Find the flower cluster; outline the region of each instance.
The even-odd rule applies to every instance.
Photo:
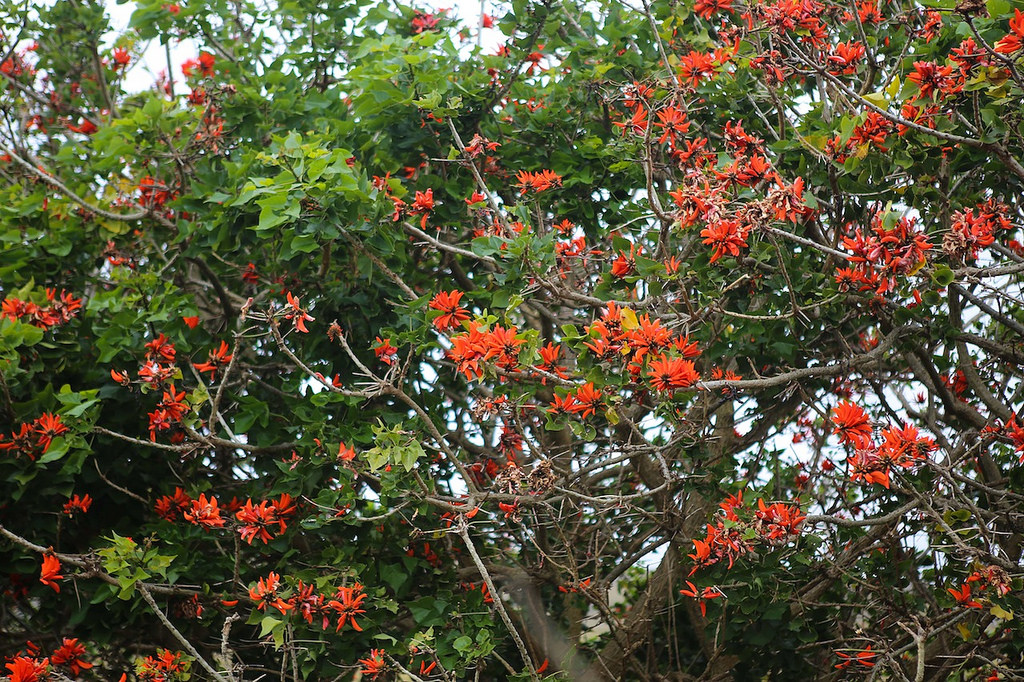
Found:
[[[514,326],[507,329],[501,325],[495,325],[493,329],[485,331],[478,323],[470,323],[468,331],[451,337],[452,346],[448,351],[447,355],[457,366],[458,371],[466,376],[467,380],[480,379],[484,374],[480,363],[489,360],[500,369],[510,372],[518,371],[520,347],[527,341],[518,337],[518,329]]]
[[[295,613],[306,623],[313,624],[315,620],[323,630],[329,629],[333,620],[335,632],[340,631],[347,624],[357,631],[363,630],[355,618],[366,612],[362,605],[368,596],[363,591],[363,586],[359,583],[335,588],[333,594],[316,592],[314,585],[306,584],[301,580],[297,581],[293,590],[286,590],[281,584],[281,578],[276,572],[270,572],[267,577],[258,579],[257,584],[249,589],[249,595],[258,610],[264,611],[272,607],[282,614]]]
[[[906,423],[902,428],[890,427],[881,431],[881,444],[875,444],[873,429],[864,410],[851,402],[842,402],[834,410],[832,422],[835,426],[834,433],[838,434],[841,442],[853,449],[847,458],[851,480],[890,486],[890,474],[893,467],[910,468],[927,459],[937,447],[933,439],[921,436],[915,426]]]
[[[186,658],[182,652],[173,652],[163,649],[158,649],[156,656],[147,656],[137,664],[136,670],[139,680],[146,682],[173,682],[188,679],[188,673],[192,662]]]
[[[37,456],[46,453],[52,443],[53,439],[68,432],[69,428],[63,423],[60,416],[49,413],[44,413],[30,423],[21,423],[18,428],[13,430],[8,438],[0,434],[0,451],[8,451],[17,456],[25,456],[34,461]]]
[[[835,279],[842,291],[855,287],[860,291],[873,291],[880,296],[895,290],[899,282],[898,278],[915,273],[926,264],[926,252],[933,248],[927,237],[916,225],[916,218],[908,216],[898,217],[890,227],[886,213],[879,211],[874,214],[871,223],[871,229],[866,235],[858,227],[851,236],[843,237],[843,246],[852,255],[848,258],[853,267],[838,268]]]
[[[1012,224],[1006,216],[1008,211],[1007,207],[990,199],[986,202],[978,205],[976,209],[956,211],[951,218],[950,230],[943,237],[942,248],[945,253],[960,260],[975,260],[980,249],[991,245],[995,240],[994,233],[998,230],[1008,230],[1012,228]]]
[[[711,566],[725,559],[731,569],[735,560],[744,554],[752,551],[757,542],[762,542],[772,547],[781,546],[800,533],[800,526],[806,517],[802,514],[798,505],[794,503],[775,502],[768,505],[763,499],[758,499],[757,508],[753,511],[744,506],[742,490],[738,494],[729,496],[720,506],[722,512],[715,525],[707,524],[706,538],[693,540],[695,551],[687,556],[695,562],[690,576],[702,567]]]
[[[27,323],[45,330],[65,324],[76,316],[81,307],[81,298],[76,298],[71,294],[63,290],[58,295],[55,288],[45,288],[45,301],[43,305],[9,296],[0,303],[0,319],[6,318],[15,321]]]

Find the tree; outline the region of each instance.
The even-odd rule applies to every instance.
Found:
[[[773,679],[999,680],[1022,676],[1021,591],[1024,332],[1022,206],[1024,13],[1008,0],[703,0],[679,3],[514,1],[466,23],[449,13],[375,2],[138,1],[127,32],[113,34],[102,2],[3,3],[0,414],[2,647],[9,679],[251,680],[256,679],[762,680]],[[148,41],[167,44],[168,68],[150,91],[130,92],[124,82]],[[175,66],[171,47],[196,53]]]

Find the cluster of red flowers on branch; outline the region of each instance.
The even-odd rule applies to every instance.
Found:
[[[687,555],[695,562],[690,576],[702,567],[710,566],[726,559],[730,569],[737,558],[753,550],[756,543],[761,542],[773,547],[783,545],[800,532],[800,525],[806,517],[801,512],[798,504],[778,502],[768,504],[762,499],[758,499],[756,511],[745,508],[743,501],[743,490],[735,495],[730,495],[720,506],[722,514],[715,525],[707,524],[707,534],[705,539],[693,539],[695,553]]]
[[[355,631],[363,631],[355,617],[366,612],[362,605],[368,596],[363,591],[363,586],[358,583],[349,586],[337,587],[330,596],[316,591],[314,586],[298,579],[294,589],[288,597],[282,596],[289,591],[282,588],[280,575],[271,571],[267,577],[258,579],[257,584],[249,590],[249,596],[255,602],[257,610],[264,611],[271,606],[282,614],[295,613],[306,623],[313,624],[316,619],[323,630],[329,629],[331,621],[335,619],[335,632],[339,631],[348,623]]]
[[[842,443],[853,448],[847,459],[851,480],[880,484],[887,488],[890,486],[890,475],[892,467],[910,468],[927,459],[937,447],[933,439],[921,436],[915,426],[906,423],[902,428],[890,427],[881,431],[882,443],[875,444],[873,430],[863,409],[849,402],[841,402],[834,410],[832,421],[835,426],[834,433],[838,434]]]
[[[871,219],[871,230],[864,234],[859,227],[854,231],[853,236],[843,237],[843,247],[851,253],[849,260],[853,267],[838,268],[835,279],[841,291],[855,287],[860,291],[873,291],[880,296],[895,290],[900,282],[899,278],[916,273],[926,264],[927,257],[926,252],[933,249],[929,239],[917,226],[917,219],[908,215],[891,220],[891,214],[878,210]]]
[[[951,217],[950,229],[943,237],[942,248],[945,253],[960,260],[975,260],[980,249],[991,245],[995,240],[994,234],[1001,230],[1011,230],[1013,226],[1007,216],[1009,208],[990,199],[985,202],[977,205],[976,209],[965,209],[955,212]]]
[[[205,77],[214,77],[214,66],[216,62],[216,57],[212,54],[204,51],[199,54],[198,58],[188,59],[182,63],[181,68],[183,75],[187,78],[192,77],[197,71]]]
[[[81,307],[81,298],[77,298],[62,289],[58,297],[56,289],[48,288],[44,291],[46,303],[42,305],[12,297],[6,297],[0,305],[0,319],[7,318],[13,321],[24,322],[43,329],[49,329],[66,323],[76,316]]]
[[[9,682],[40,682],[51,679],[66,679],[67,673],[76,678],[82,671],[92,668],[93,664],[82,659],[87,651],[77,638],[63,638],[61,644],[53,650],[49,657],[42,657],[40,647],[31,641],[27,642],[24,649],[7,658],[5,666],[9,672]]]
[[[49,413],[44,413],[31,423],[21,423],[17,429],[13,430],[8,439],[0,434],[0,451],[8,451],[17,456],[23,455],[34,461],[38,456],[46,453],[52,443],[53,439],[69,431],[68,427],[63,423],[60,416]]]
[[[562,181],[562,177],[550,170],[542,170],[537,172],[521,171],[516,174],[517,183],[520,188],[520,193],[525,194],[530,191],[537,193],[545,191],[552,188],[561,186]]]
[[[487,331],[476,322],[469,324],[469,331],[450,337],[452,346],[447,353],[449,359],[456,363],[458,371],[466,376],[467,380],[480,379],[483,375],[483,369],[479,363],[490,360],[500,369],[511,372],[518,370],[520,347],[526,343],[525,339],[517,338],[518,331],[515,325],[507,329],[501,325],[495,325],[493,329]]]
[[[138,663],[136,670],[139,680],[146,682],[176,682],[184,679],[191,666],[191,661],[186,659],[182,652],[174,652],[163,649],[159,649],[156,656],[147,656]]]
[[[276,500],[264,500],[254,505],[252,499],[247,499],[244,504],[234,497],[227,506],[221,507],[215,497],[201,494],[195,500],[178,486],[173,494],[160,497],[155,504],[155,511],[162,519],[172,522],[182,519],[207,531],[224,527],[228,520],[221,514],[234,515],[237,524],[236,530],[247,543],[252,544],[253,539],[261,539],[265,545],[276,535],[285,533],[289,521],[298,511],[291,495],[283,494]]]
[[[649,361],[649,376],[654,387],[659,390],[668,391],[693,385],[700,379],[691,360],[699,356],[700,351],[695,342],[691,342],[688,336],[674,334],[657,319],[652,320],[648,314],[637,316],[633,311],[610,302],[602,316],[587,327],[586,331],[591,340],[583,344],[598,362],[613,364],[626,371],[636,381],[641,375],[645,360]]]

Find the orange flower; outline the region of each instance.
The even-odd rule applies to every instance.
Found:
[[[603,395],[601,390],[595,388],[593,382],[588,382],[579,388],[575,395],[575,404],[567,408],[575,413],[580,413],[582,418],[595,414],[597,409],[603,405]]]
[[[358,661],[365,666],[360,670],[361,674],[369,677],[370,679],[375,680],[379,675],[385,671],[386,667],[386,663],[383,658],[383,649],[372,649],[369,657]]]
[[[356,622],[356,615],[366,613],[361,607],[367,595],[362,593],[363,588],[362,584],[357,583],[350,587],[340,587],[336,589],[335,597],[328,602],[327,606],[338,614],[336,631],[340,631],[348,621],[356,631],[362,631],[362,627]]]
[[[306,320],[312,321],[316,319],[309,315],[306,309],[301,307],[299,299],[293,296],[290,292],[286,292],[286,299],[288,304],[284,310],[289,311],[284,315],[285,319],[294,319],[294,326],[296,330],[302,333],[308,333],[308,329],[305,325]]]
[[[847,401],[845,401],[836,406],[831,420],[836,426],[834,433],[839,434],[841,442],[862,448],[867,446],[871,442],[872,430],[867,416],[862,408]]]
[[[202,372],[210,372],[211,376],[211,381],[215,380],[216,373],[220,368],[225,367],[231,362],[233,355],[228,353],[229,347],[226,342],[222,340],[218,349],[209,351],[207,363],[193,363],[197,371]]]
[[[40,582],[52,588],[59,593],[60,591],[60,585],[56,581],[61,580],[65,577],[59,573],[61,566],[59,559],[54,554],[48,554],[43,557],[40,579]]]
[[[456,290],[449,292],[442,291],[435,295],[429,304],[430,309],[441,311],[443,314],[433,320],[433,324],[437,330],[443,332],[458,325],[462,321],[470,317],[467,309],[459,305],[463,292]]]
[[[651,361],[648,375],[651,379],[651,383],[657,390],[666,391],[692,386],[699,378],[693,362],[679,358],[669,358],[662,356],[655,360]]]
[[[220,512],[217,501],[214,497],[206,498],[205,494],[201,494],[200,497],[192,502],[191,510],[184,512],[184,519],[207,530],[221,527],[225,524],[225,520],[220,516]]]
[[[258,610],[265,610],[267,606],[271,606],[284,613],[293,608],[292,605],[280,598],[277,593],[280,577],[276,572],[270,572],[266,578],[260,578],[256,586],[250,589],[249,595],[256,603]]]

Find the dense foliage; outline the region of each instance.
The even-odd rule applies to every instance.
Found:
[[[10,680],[500,680],[1002,680],[1024,676],[1021,590],[1024,523],[1024,199],[1024,15],[1007,0],[686,0],[682,2],[513,0],[465,22],[452,13],[381,1],[139,0],[126,33],[112,32],[102,1],[0,2],[0,241],[0,655]],[[166,44],[167,69],[146,92],[125,87],[147,44]]]

